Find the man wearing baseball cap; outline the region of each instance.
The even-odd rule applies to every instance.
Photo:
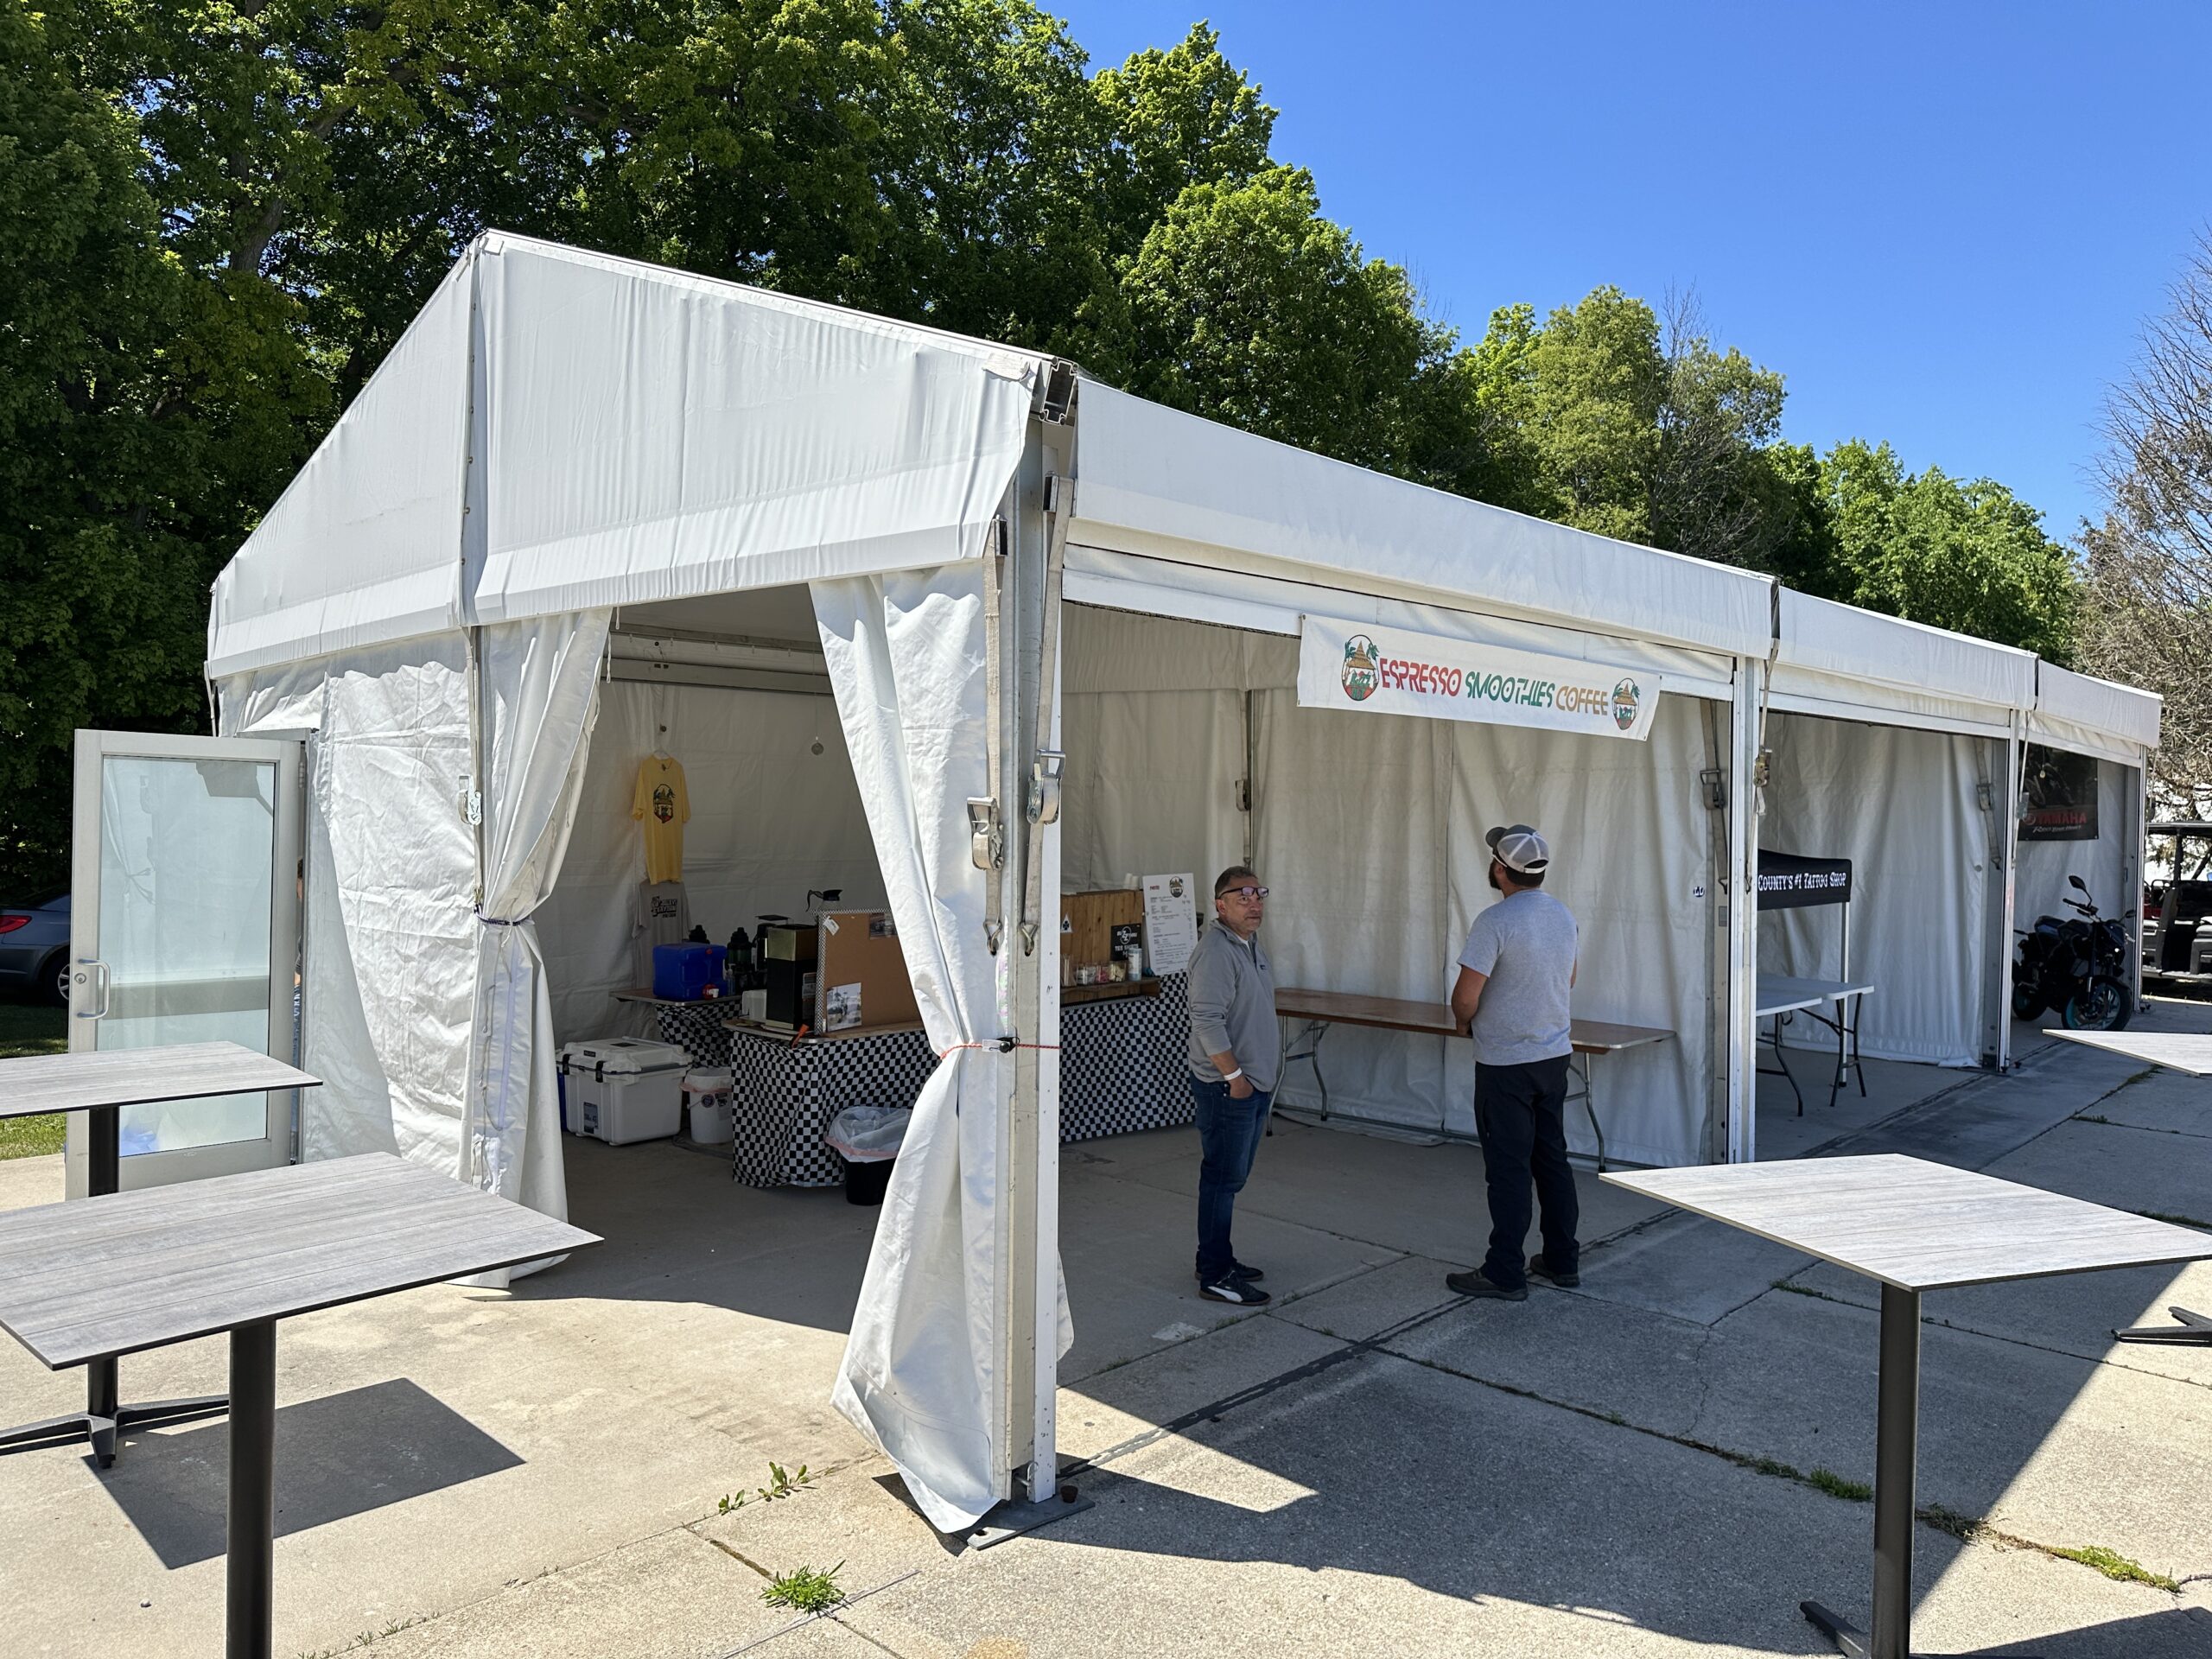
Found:
[[[1541,890],[1552,856],[1545,837],[1526,823],[1490,829],[1489,883],[1503,896],[1475,917],[1451,999],[1455,1022],[1472,1038],[1476,1063],[1474,1114],[1484,1158],[1491,1226],[1487,1255],[1479,1270],[1447,1275],[1450,1289],[1473,1297],[1525,1301],[1529,1273],[1567,1287],[1579,1284],[1578,1198],[1566,1142],[1563,1116],[1571,1048],[1569,1001],[1577,967],[1578,930],[1567,907]],[[1541,1205],[1543,1252],[1524,1264],[1523,1244],[1531,1222],[1531,1184]]]

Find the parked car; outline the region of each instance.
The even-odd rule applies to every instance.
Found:
[[[2174,820],[2152,823],[2146,830],[2151,863],[2168,873],[2164,880],[2151,879],[2145,885],[2141,927],[2144,980],[2173,986],[2212,984],[2212,822]]]
[[[70,938],[70,896],[66,891],[41,894],[22,905],[0,906],[0,995],[50,1004],[67,1002],[66,979]]]

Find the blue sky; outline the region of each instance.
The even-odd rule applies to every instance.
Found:
[[[1656,302],[1669,288],[1694,287],[1717,337],[1788,377],[1787,437],[1822,448],[1847,436],[1890,440],[1907,467],[1999,479],[2038,508],[2062,537],[2099,504],[2089,474],[2102,399],[2212,211],[2212,4],[1700,3],[1530,5],[1043,0],[1101,66],[1179,39],[1203,16],[1279,111],[1275,154],[1315,173],[1325,213],[1415,275],[1434,311],[1473,336],[1495,305],[1526,300],[1543,312],[1608,282]]]

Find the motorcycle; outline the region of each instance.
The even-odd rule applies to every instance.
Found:
[[[2061,901],[2077,913],[2075,918],[2040,916],[2031,929],[2016,930],[2021,936],[2013,969],[2012,1003],[2014,1018],[2031,1021],[2049,1009],[2057,1011],[2067,1028],[2117,1032],[2126,1027],[2134,1010],[2126,971],[2127,943],[2123,918],[2102,918],[2081,877],[2069,876],[2069,885],[2082,893],[2082,899],[2064,899]]]

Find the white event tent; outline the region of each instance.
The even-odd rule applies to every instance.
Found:
[[[566,1207],[553,1066],[556,1008],[597,1007],[580,985],[622,887],[620,836],[577,820],[624,780],[593,754],[602,707],[632,766],[649,724],[710,694],[633,683],[674,656],[735,698],[804,682],[832,693],[840,745],[866,834],[836,855],[875,866],[939,1065],[919,1101],[883,1212],[835,1395],[945,1529],[1054,1482],[1054,1370],[1071,1330],[1058,1275],[1058,892],[1251,857],[1279,889],[1269,931],[1283,982],[1438,1001],[1483,884],[1482,827],[1526,817],[1555,839],[1555,887],[1584,923],[1582,996],[1678,1038],[1623,1061],[1606,1093],[1610,1151],[1653,1164],[1751,1156],[1758,916],[1747,904],[1761,843],[1860,861],[1854,963],[1884,982],[1866,1016],[1869,1052],[1999,1065],[2016,858],[2009,828],[2025,740],[2096,755],[2110,778],[2113,880],[2133,870],[2144,751],[2157,740],[2157,701],[1999,647],[1789,594],[1767,577],[1582,533],[1317,457],[1129,397],[1051,359],[673,271],[495,232],[478,238],[216,584],[207,658],[225,734],[303,737],[309,791],[305,1063],[327,1082],[302,1104],[303,1156],[387,1147],[556,1215]],[[1466,1100],[1465,1044],[1379,1039],[1361,1050],[1339,1096],[1360,1115],[1413,1122]],[[1768,922],[1770,969],[1827,948],[1813,912]],[[546,920],[580,981],[552,986],[533,913]],[[1564,713],[1527,689],[1588,681],[1593,699]]]

